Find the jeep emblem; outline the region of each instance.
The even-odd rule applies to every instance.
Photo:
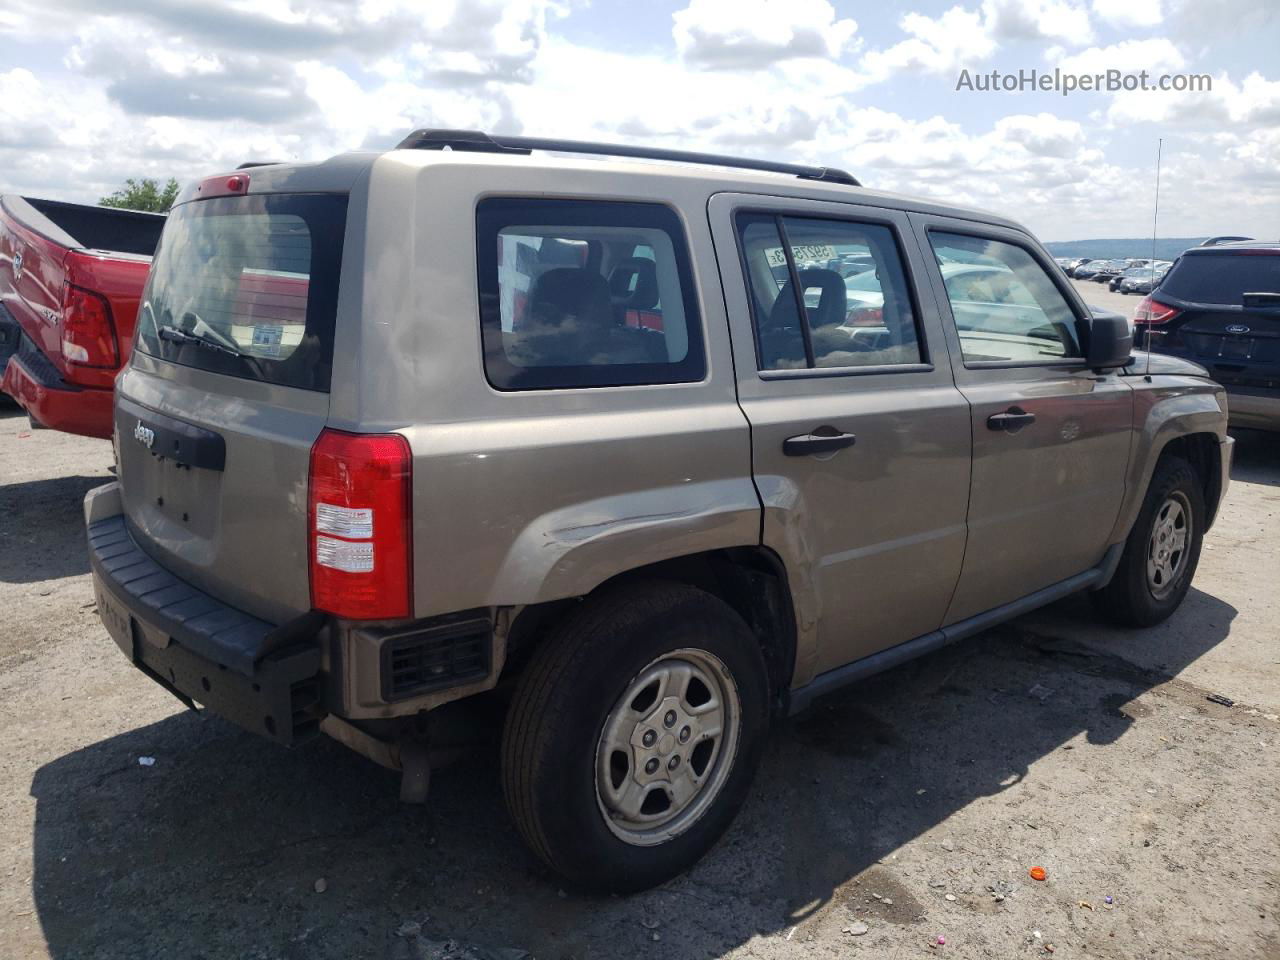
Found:
[[[153,430],[145,425],[139,419],[133,432],[134,438],[140,442],[150,450],[153,445],[155,437]]]
[[[1225,327],[1226,332],[1233,334],[1244,334],[1249,333],[1251,328],[1249,326],[1241,324],[1232,324]]]

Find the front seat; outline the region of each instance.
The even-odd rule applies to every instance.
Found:
[[[761,360],[765,369],[805,367],[806,360],[793,283],[789,279],[781,289],[760,332]],[[847,295],[843,280],[836,271],[814,268],[796,271],[802,290],[806,292],[815,288],[819,291],[817,305],[806,305],[806,312],[816,356],[826,352],[826,348],[819,349],[817,337],[840,326],[846,317]]]

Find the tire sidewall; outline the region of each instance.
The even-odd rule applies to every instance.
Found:
[[[1134,612],[1142,622],[1153,624],[1166,619],[1183,601],[1197,569],[1204,534],[1205,510],[1203,495],[1194,472],[1188,464],[1178,458],[1169,458],[1158,467],[1135,526],[1128,549],[1129,555],[1126,573],[1127,587],[1130,592]],[[1157,512],[1173,491],[1179,491],[1185,496],[1190,506],[1192,529],[1187,547],[1188,556],[1174,589],[1164,598],[1155,598],[1148,583],[1146,566],[1148,550]]]
[[[766,671],[757,641],[737,614],[713,596],[690,590],[681,600],[668,608],[634,614],[624,609],[603,636],[588,636],[581,655],[558,679],[564,700],[563,708],[544,718],[546,743],[563,745],[555,756],[543,756],[534,787],[539,823],[562,873],[588,887],[600,886],[619,892],[649,887],[683,871],[697,861],[728,827],[745,797],[759,757],[768,718],[768,687]],[[613,834],[597,801],[596,756],[605,720],[634,678],[655,659],[682,648],[702,649],[723,662],[738,693],[741,712],[738,741],[729,774],[716,797],[698,819],[677,837],[653,846],[631,845]]]

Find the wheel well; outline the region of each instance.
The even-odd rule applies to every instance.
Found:
[[[1207,513],[1207,525],[1211,525],[1215,516],[1222,488],[1221,463],[1219,452],[1219,439],[1212,433],[1196,433],[1178,437],[1168,442],[1161,451],[1160,457],[1177,456],[1188,462],[1200,479]]]
[[[627,571],[599,584],[593,593],[620,583],[642,579],[658,579],[685,583],[717,596],[743,618],[759,641],[768,666],[774,705],[781,710],[794,671],[796,639],[795,620],[785,569],[776,554],[764,547],[743,547],[718,550],[664,561]],[[507,673],[518,674],[549,630],[586,598],[575,598],[527,606],[514,619],[508,639]]]

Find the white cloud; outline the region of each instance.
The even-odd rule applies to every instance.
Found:
[[[1104,47],[1094,47],[1071,56],[1060,59],[1057,64],[1066,73],[1093,75],[1103,74],[1110,70],[1118,70],[1129,75],[1145,70],[1157,74],[1176,71],[1185,66],[1187,61],[1178,47],[1166,38],[1152,38],[1141,40],[1127,40],[1120,43]]]
[[[871,78],[881,81],[900,71],[950,73],[987,61],[1005,44],[1024,42],[1049,42],[1072,47],[1088,43],[1094,38],[1087,11],[1083,6],[1063,0],[985,0],[979,8],[951,7],[935,18],[912,11],[902,18],[899,25],[908,38],[885,49],[869,52],[863,60],[864,69]]]
[[[1163,0],[1092,0],[1092,10],[1094,15],[1116,28],[1153,28],[1160,25],[1164,19]]]
[[[1227,126],[1238,129],[1265,127],[1280,129],[1280,81],[1269,81],[1257,72],[1250,73],[1241,83],[1234,83],[1225,72],[1212,78],[1212,90],[1182,93],[1153,90],[1117,93],[1113,98],[1107,113],[1108,120],[1114,124],[1150,123],[1165,126],[1179,126],[1205,130]]]
[[[689,6],[673,14],[673,36],[677,51],[687,62],[713,69],[749,69],[765,67],[783,60],[814,57],[835,59],[855,46],[856,22],[851,19],[837,19],[834,8],[827,0],[691,0]]]

